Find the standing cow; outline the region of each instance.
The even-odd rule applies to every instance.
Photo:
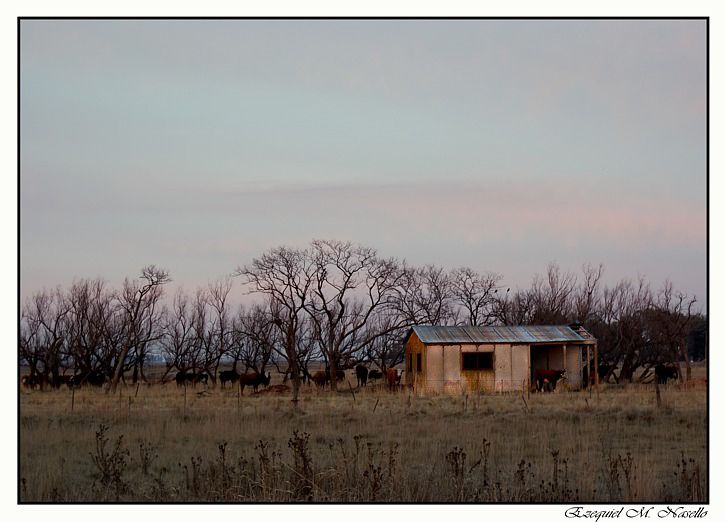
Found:
[[[382,379],[383,375],[381,371],[374,369],[373,369],[369,371],[368,375],[368,379],[372,381],[380,379]]]
[[[87,384],[92,386],[101,387],[106,381],[106,375],[102,372],[98,370],[87,372],[82,372],[71,376],[68,382],[69,388],[82,386]]]
[[[669,379],[678,380],[678,370],[675,366],[669,365],[659,364],[655,366],[655,374],[656,380],[658,384],[666,384]]]
[[[269,371],[267,375],[257,373],[257,372],[243,374],[239,376],[240,394],[243,395],[244,390],[245,386],[252,386],[254,391],[257,392],[259,385],[268,386],[270,382],[271,376]]]
[[[178,387],[185,386],[187,382],[193,382],[193,373],[184,371],[178,371],[175,376],[175,381]]]
[[[566,370],[557,370],[535,369],[534,374],[535,384],[537,391],[544,392],[550,392],[555,390],[557,381],[566,379]]]
[[[233,370],[226,371],[220,371],[219,376],[220,383],[222,388],[224,388],[226,383],[229,382],[234,384],[239,380],[240,374]]]
[[[365,386],[367,385],[368,374],[368,370],[363,364],[359,364],[355,366],[355,371],[357,379],[357,383],[358,387]]]
[[[316,371],[311,378],[312,380],[318,388],[324,387],[329,381],[329,373],[324,371]]]
[[[402,374],[403,374],[402,370],[397,369],[393,368],[388,368],[386,374],[386,378],[388,385],[389,389],[393,390],[399,386],[401,381]]]

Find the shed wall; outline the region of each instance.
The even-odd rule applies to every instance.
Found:
[[[511,387],[513,362],[512,359],[511,344],[497,344],[495,347],[494,363],[495,375],[495,391],[508,391]]]
[[[443,391],[444,375],[443,346],[438,345],[430,345],[426,347],[426,371],[423,383],[416,383],[421,387],[429,391],[433,391],[438,392]]]
[[[574,389],[580,389],[582,386],[582,371],[583,367],[582,358],[582,353],[583,347],[580,345],[571,345],[567,347],[567,364],[568,376],[567,381],[569,386]]]
[[[406,385],[414,385],[419,380],[424,378],[426,370],[426,347],[416,335],[411,335],[408,340],[404,349],[405,381]],[[422,368],[416,368],[417,361],[416,356],[417,354],[421,354],[422,364]]]
[[[526,344],[522,344],[518,345],[512,345],[511,356],[512,354],[512,375],[511,390],[516,390],[525,389],[529,386],[530,374],[530,345]]]
[[[442,346],[443,374],[443,381],[440,386],[442,387],[444,391],[451,391],[460,392],[462,387],[461,384],[461,378],[462,380],[460,363],[461,346]]]

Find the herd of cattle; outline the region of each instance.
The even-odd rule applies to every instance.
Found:
[[[57,389],[64,385],[71,389],[86,385],[101,387],[108,381],[107,375],[99,371],[78,373],[71,376],[59,375],[46,378],[31,374],[22,376],[21,382],[24,387],[31,389],[49,387]],[[240,393],[244,394],[244,388],[250,386],[257,393],[259,386],[269,387],[271,379],[270,373],[265,374],[254,372],[241,374],[234,370],[225,370],[218,374],[220,385],[224,389],[227,383],[240,385]],[[354,368],[358,387],[366,386],[369,381],[373,382],[383,380],[391,390],[401,385],[403,371],[396,368],[389,368],[384,372],[374,369],[369,370],[366,366],[359,364]],[[558,382],[567,379],[566,370],[557,370],[535,369],[533,373],[534,389],[541,392],[553,392]],[[205,372],[180,371],[174,376],[177,386],[208,384],[209,374]],[[659,364],[654,367],[655,381],[659,384],[665,384],[671,379],[678,380],[678,368],[672,365]],[[314,384],[321,389],[331,382],[331,373],[328,369],[310,374],[305,372],[299,376],[303,382]],[[345,371],[337,370],[335,376],[336,383],[345,379]],[[606,375],[600,366],[601,379]]]
[[[71,376],[64,375],[52,376],[47,378],[34,374],[22,376],[21,381],[23,387],[31,389],[48,387],[58,389],[65,384],[69,388],[75,388],[85,385],[100,387],[110,380],[107,375],[99,371],[77,373]],[[244,388],[250,386],[256,393],[260,386],[268,387],[271,380],[271,374],[252,372],[241,374],[234,370],[225,370],[218,373],[220,387],[225,388],[227,384],[240,386],[240,393],[244,394]],[[370,370],[360,363],[355,368],[355,372],[358,386],[366,386],[369,381],[378,381],[383,380],[391,389],[400,386],[403,372],[399,369],[388,368],[385,373],[375,369]],[[210,377],[207,372],[180,371],[175,374],[174,380],[179,387],[189,385],[208,384]],[[317,371],[311,374],[304,372],[299,376],[303,383],[313,383],[319,388],[323,388],[331,382],[331,373],[328,369],[324,371]],[[337,370],[335,376],[336,383],[344,380],[346,373],[342,370]]]
[[[271,378],[270,374],[265,375],[254,372],[250,373],[239,374],[234,370],[227,370],[219,373],[219,379],[221,387],[224,388],[227,383],[233,384],[239,382],[242,394],[245,386],[251,386],[256,392],[259,385],[268,386]],[[327,369],[323,371],[317,371],[311,374],[304,372],[300,374],[300,380],[305,383],[314,383],[318,388],[322,388],[331,382],[332,373]],[[381,380],[385,375],[379,370],[371,370],[360,364],[355,367],[357,386],[366,386],[369,379],[372,381]],[[387,369],[385,376],[385,381],[391,389],[401,384],[402,370],[396,369]],[[335,382],[342,382],[345,378],[345,373],[342,369],[335,372]]]
[[[52,376],[48,378],[32,374],[22,376],[21,381],[22,385],[27,388],[42,388],[46,385],[52,388],[58,389],[65,384],[69,388],[76,388],[86,384],[89,385],[99,387],[107,382],[107,377],[103,372],[97,371],[83,372],[70,376],[64,375]]]

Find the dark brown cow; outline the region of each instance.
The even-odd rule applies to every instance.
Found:
[[[233,370],[227,371],[220,371],[219,376],[220,383],[222,388],[224,388],[227,382],[235,383],[239,380],[240,374]]]
[[[24,387],[31,389],[37,388],[43,390],[47,385],[51,384],[49,378],[41,374],[35,374],[31,373],[22,377],[21,382]]]
[[[71,384],[70,382],[72,377],[68,375],[58,375],[56,378],[51,380],[51,386],[56,389],[60,389],[62,385],[66,385],[71,388]]]
[[[99,387],[103,386],[107,379],[105,374],[98,370],[87,372],[83,372],[73,375],[68,382],[68,387],[78,387],[84,385],[89,385]]]
[[[400,385],[402,375],[402,371],[394,368],[388,368],[386,374],[386,378],[389,388],[389,389],[393,389]]]
[[[383,376],[382,372],[378,370],[374,369],[369,371],[368,375],[368,379],[372,381],[375,380],[381,379]]]
[[[669,379],[678,380],[678,370],[675,366],[669,365],[659,364],[654,367],[656,380],[658,384],[666,384]]]
[[[177,386],[187,385],[186,384],[187,381],[191,381],[193,380],[192,373],[188,373],[184,371],[180,371],[175,375],[175,379]]]
[[[252,386],[255,393],[260,385],[268,386],[270,382],[270,374],[265,375],[254,372],[250,373],[242,374],[239,377],[240,393],[243,394],[245,386]]]
[[[311,380],[315,383],[317,387],[323,387],[330,380],[328,372],[321,371],[317,371],[312,375]]]
[[[34,389],[35,387],[40,385],[40,380],[38,376],[33,374],[28,375],[22,376],[21,381],[23,386],[29,389]]]
[[[557,370],[535,369],[534,374],[535,384],[537,391],[555,391],[557,381],[561,379],[566,379],[566,370]]]
[[[357,379],[357,385],[358,387],[367,385],[367,380],[369,371],[363,364],[359,364],[355,366],[355,371]]]

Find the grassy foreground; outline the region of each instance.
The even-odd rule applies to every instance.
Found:
[[[293,411],[288,395],[252,394],[249,388],[240,399],[237,388],[224,390],[204,387],[181,389],[173,384],[123,387],[113,397],[97,389],[48,391],[20,391],[20,501],[405,501],[672,502],[707,501],[706,421],[706,390],[703,384],[686,388],[675,385],[662,388],[662,407],[657,407],[653,386],[603,386],[601,391],[522,395],[438,396],[418,397],[407,392],[391,393],[380,387],[369,387],[357,393],[320,391],[306,387],[298,411]]]

